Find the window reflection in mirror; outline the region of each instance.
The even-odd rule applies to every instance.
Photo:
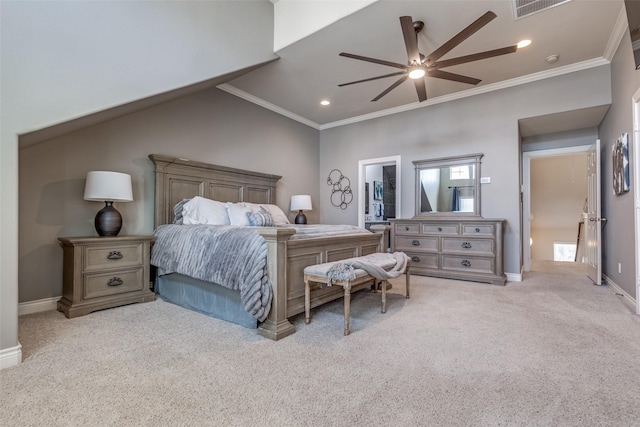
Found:
[[[416,215],[480,215],[479,174],[481,153],[476,155],[428,160],[414,161],[416,169]]]

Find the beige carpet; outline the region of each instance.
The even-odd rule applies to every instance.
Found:
[[[22,365],[0,371],[0,425],[13,426],[449,426],[640,426],[640,318],[609,286],[595,287],[575,265],[550,263],[527,275],[523,282],[499,286],[413,276],[412,299],[403,298],[403,277],[393,281],[386,314],[379,313],[379,294],[359,293],[352,300],[352,334],[343,337],[341,300],[316,309],[310,326],[299,316],[293,319],[298,332],[276,343],[249,330],[159,301],[107,310],[70,320],[55,311],[23,316],[18,323],[24,358]]]

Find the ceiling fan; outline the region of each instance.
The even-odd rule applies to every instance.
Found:
[[[482,80],[441,70],[443,68],[497,56],[515,52],[517,49],[517,45],[477,53],[440,61],[439,59],[498,16],[494,12],[488,11],[441,46],[427,56],[420,53],[418,49],[418,34],[424,27],[424,21],[413,21],[411,16],[400,16],[400,22],[408,57],[408,65],[367,57],[343,52],[338,55],[350,58],[398,68],[402,70],[397,72],[341,84],[339,87],[400,75],[399,79],[372,100],[376,102],[410,77],[414,82],[418,97],[420,102],[425,101],[427,97],[424,76],[438,78],[475,85]]]

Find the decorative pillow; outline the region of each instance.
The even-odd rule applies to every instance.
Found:
[[[246,213],[248,219],[251,226],[257,226],[270,227],[275,226],[271,215],[267,209],[261,206],[260,206],[258,210],[250,213]]]
[[[245,203],[245,205],[255,207],[262,207],[268,210],[273,220],[274,225],[285,225],[290,223],[288,218],[286,214],[276,205],[272,204],[257,204]]]
[[[182,212],[183,224],[198,224],[221,225],[229,225],[230,222],[225,203],[208,199],[198,196],[196,196],[184,204]]]
[[[247,215],[254,212],[254,208],[250,206],[246,206],[242,202],[238,203],[227,203],[226,207],[231,225],[242,226],[249,226],[250,224]]]
[[[183,208],[184,204],[185,204],[191,200],[192,199],[183,199],[175,205],[173,209],[174,213],[174,219],[173,224],[183,225]]]

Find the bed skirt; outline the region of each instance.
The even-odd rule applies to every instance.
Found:
[[[156,277],[155,292],[164,300],[209,316],[231,322],[249,328],[257,329],[258,321],[246,311],[241,300],[239,292],[212,283],[206,282],[176,273],[172,273]]]

